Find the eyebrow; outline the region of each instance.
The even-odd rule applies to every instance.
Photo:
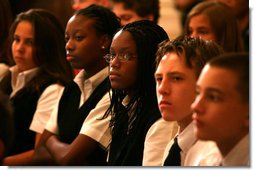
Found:
[[[220,94],[220,95],[224,95],[225,93],[217,88],[209,87],[204,91],[215,93],[213,92]]]

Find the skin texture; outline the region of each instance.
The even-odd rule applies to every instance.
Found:
[[[129,95],[135,89],[134,87],[136,83],[137,75],[138,62],[137,57],[133,57],[129,59],[131,60],[125,61],[120,61],[116,56],[110,63],[110,80],[112,88],[117,89],[122,89],[126,90]],[[135,56],[137,51],[135,42],[132,37],[130,33],[126,31],[122,32],[120,31],[114,36],[110,51],[111,54],[117,54],[115,55],[122,54],[129,54]]]
[[[37,67],[37,66],[34,61],[33,56],[33,28],[30,22],[26,21],[21,21],[17,26],[17,27],[14,34],[14,40],[12,44],[12,51],[14,60],[20,72],[21,72]]]
[[[242,101],[241,95],[237,89],[238,81],[236,77],[234,72],[224,69],[216,67],[211,67],[208,65],[206,65],[201,74],[197,82],[197,95],[196,99],[191,106],[194,112],[193,114],[193,118],[195,126],[195,133],[197,137],[203,140],[215,140],[223,156],[225,156],[236,144],[240,139],[248,133],[249,127],[249,107],[247,103]]]
[[[94,21],[84,16],[78,15],[71,18],[67,24],[66,29],[65,35],[66,41],[66,46],[67,60],[69,60],[74,68],[85,69],[88,78],[92,76],[107,66],[106,61],[102,57],[106,52],[110,45],[111,39],[106,35],[99,35],[96,31],[94,25]],[[58,138],[58,136],[44,129],[41,140],[35,153],[33,157],[33,164],[37,165],[38,162],[41,166],[44,162],[46,166],[47,165],[82,165],[86,164],[86,162],[89,156],[99,144],[98,142],[86,135],[80,134],[69,144],[61,142]],[[102,104],[101,107],[108,104]]]
[[[14,60],[18,68],[19,72],[21,72],[37,67],[37,66],[34,61],[33,56],[33,49],[34,51],[33,42],[33,28],[30,22],[26,21],[21,21],[17,26],[17,27],[14,33],[14,40],[12,44],[12,51]],[[24,164],[30,160],[33,152],[35,150],[30,150],[19,154],[7,157],[3,160],[3,165],[13,165],[13,163],[18,166],[20,161],[21,163],[19,164]],[[41,134],[37,133],[36,135],[35,146],[36,146],[41,136]]]
[[[65,39],[66,37],[66,47],[67,59],[75,69],[81,69],[86,68],[86,72],[91,76],[95,74],[107,65],[104,59],[101,57],[109,45],[109,37],[105,36],[98,35],[93,25],[94,21],[83,16],[73,16],[69,21],[66,28]]]
[[[121,25],[125,25],[132,22],[145,19],[153,21],[151,20],[153,20],[153,16],[151,15],[145,16],[147,17],[142,17],[137,14],[134,10],[130,9],[126,9],[123,4],[124,3],[114,3],[112,10],[121,20]]]
[[[208,19],[205,15],[201,14],[199,15],[193,16],[190,20],[188,28],[190,37],[199,37],[205,40],[210,40],[217,41],[216,35],[215,34],[212,28]]]
[[[164,120],[169,121],[177,121],[180,127],[180,130],[183,130],[191,121],[191,113],[190,104],[194,101],[195,97],[195,89],[196,77],[194,69],[191,69],[186,66],[184,57],[180,57],[175,53],[168,53],[162,58],[158,67],[155,73],[156,87],[157,93],[157,97],[160,111]]]
[[[81,10],[79,9],[85,8],[93,4],[96,4],[101,5],[107,7],[109,7],[110,3],[109,4],[109,0],[72,0],[72,9],[76,11]]]

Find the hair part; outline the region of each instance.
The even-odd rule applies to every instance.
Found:
[[[57,83],[65,84],[73,78],[72,67],[66,59],[65,43],[64,30],[60,22],[53,14],[46,10],[42,9],[32,9],[18,14],[16,18],[11,27],[9,40],[10,38],[10,43],[14,42],[13,41],[13,36],[17,27],[20,22],[24,21],[28,21],[32,26],[34,31],[33,38],[33,58],[35,62],[40,69],[40,74],[44,73],[44,76],[48,76],[57,80]],[[33,83],[38,87],[41,83],[47,79],[45,78],[41,78],[40,79],[38,75]],[[11,52],[11,43],[9,46]]]
[[[227,52],[235,52],[244,51],[243,41],[241,37],[240,31],[238,27],[237,21],[231,9],[223,3],[215,1],[204,1],[206,2],[201,2],[194,6],[188,14],[186,21],[184,30],[186,35],[189,35],[189,25],[190,21],[193,16],[202,15],[200,14],[205,15],[208,19],[213,31],[215,34],[216,38],[216,42],[223,47],[223,49]]]
[[[94,20],[94,26],[98,34],[101,35],[106,34],[110,36],[110,38],[112,38],[117,30],[121,27],[120,20],[111,10],[105,7],[98,5],[93,4],[85,8],[81,9],[78,11],[76,11],[74,15],[78,16],[81,15]]]

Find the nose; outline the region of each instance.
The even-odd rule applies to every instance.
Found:
[[[74,49],[74,45],[71,39],[69,39],[66,43],[65,49],[68,51],[73,51]]]
[[[170,94],[171,90],[171,88],[170,83],[165,79],[161,79],[163,80],[159,83],[157,83],[157,85],[158,93],[163,95],[164,94]]]
[[[13,49],[18,51],[19,52],[24,52],[25,50],[25,44],[24,43],[20,41],[19,43],[15,43],[13,46]]]
[[[191,38],[198,38],[199,36],[199,35],[196,31],[192,31],[192,33],[190,35]]]
[[[191,105],[191,110],[196,113],[199,114],[204,113],[204,105],[203,98],[199,95],[197,96],[196,97],[194,101]]]
[[[110,63],[110,67],[113,68],[118,68],[120,66],[120,62],[118,58],[117,57],[117,56],[111,60]]]

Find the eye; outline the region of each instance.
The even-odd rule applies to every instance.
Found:
[[[177,82],[183,80],[183,77],[176,75],[174,75],[171,77],[172,81]]]
[[[162,81],[162,77],[160,76],[155,76],[155,80],[158,84],[159,83]]]
[[[69,36],[65,35],[65,41],[68,42],[70,38]]]
[[[18,36],[14,36],[13,38],[13,42],[19,42],[20,40]]]
[[[75,40],[80,41],[82,41],[84,37],[85,36],[77,35],[75,36]]]
[[[130,54],[124,54],[122,55],[121,55],[123,60],[128,60],[132,57],[131,56]]]
[[[208,100],[214,102],[218,102],[222,100],[222,98],[220,97],[221,96],[215,93],[208,93],[206,97]]]
[[[34,44],[33,39],[27,39],[25,42],[26,44],[32,46]]]

